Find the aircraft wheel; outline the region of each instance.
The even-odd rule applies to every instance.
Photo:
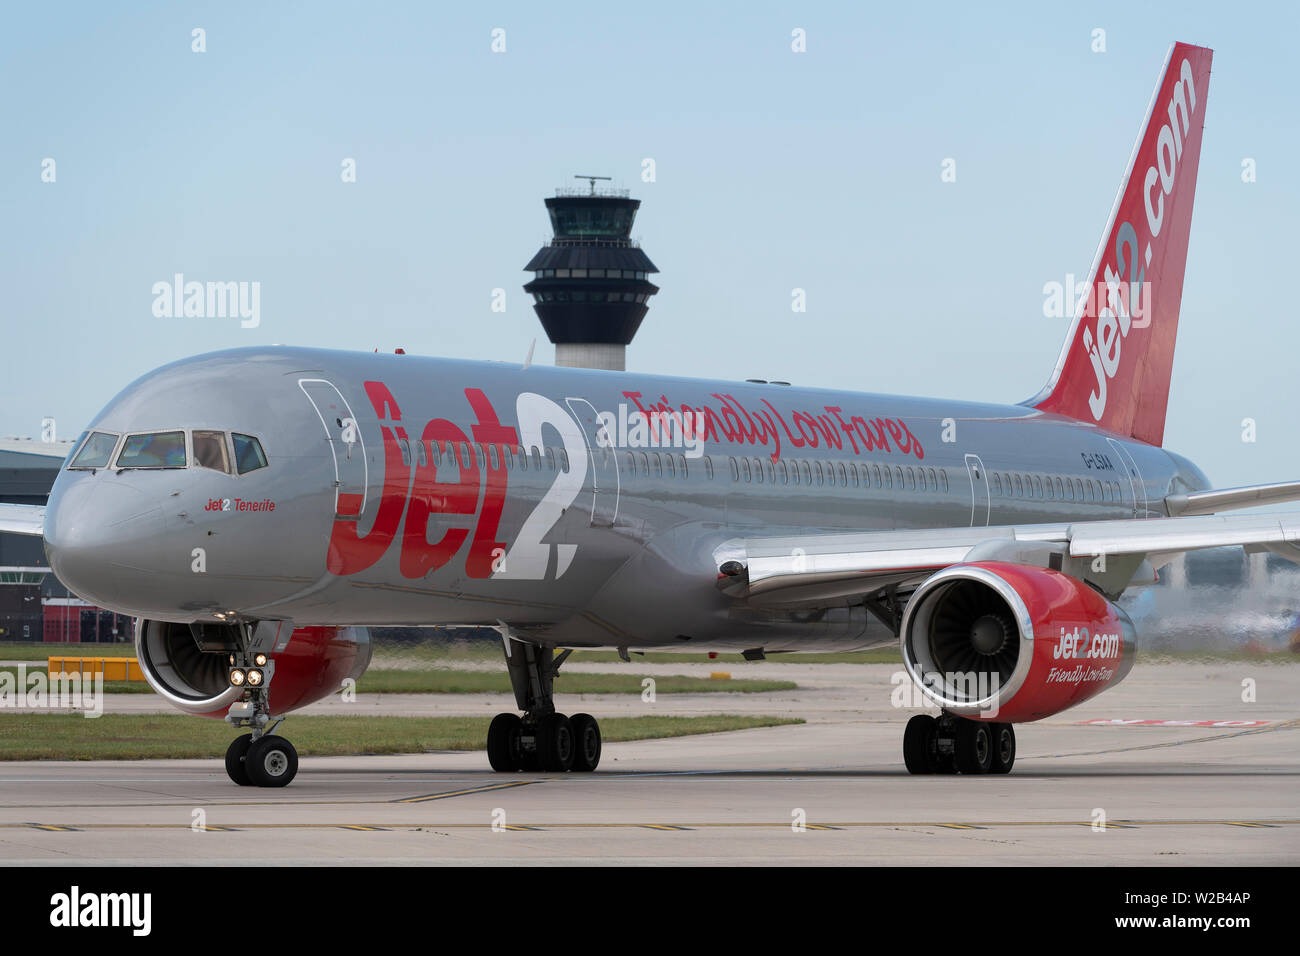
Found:
[[[283,787],[293,780],[298,770],[298,758],[295,748],[287,739],[274,735],[266,735],[259,738],[250,745],[245,760],[245,766],[251,783],[261,787]]]
[[[993,737],[988,724],[971,720],[960,720],[957,724],[957,731],[954,754],[956,769],[963,774],[981,774],[989,772],[993,758]]]
[[[903,744],[904,761],[908,772],[912,774],[929,774],[937,772],[931,752],[931,743],[935,733],[937,721],[934,717],[924,714],[917,714],[910,718],[905,729]]]
[[[225,768],[230,779],[239,786],[250,786],[252,782],[249,777],[245,763],[245,759],[251,743],[251,735],[243,734],[232,740],[225,755]]]
[[[552,713],[544,716],[539,720],[536,730],[537,761],[541,770],[555,772],[566,772],[573,766],[575,749],[573,732],[569,719],[562,714]]]
[[[521,749],[521,718],[513,713],[502,713],[493,718],[488,731],[487,748],[489,763],[495,772],[515,772],[522,768]]]
[[[569,718],[574,744],[574,757],[571,769],[576,772],[589,772],[595,770],[599,762],[602,749],[602,740],[597,720],[589,714],[580,714]]]
[[[990,772],[994,773],[1005,774],[1009,773],[1013,767],[1016,755],[1016,740],[1014,726],[1009,723],[1000,723],[992,725],[993,746],[992,761]]]

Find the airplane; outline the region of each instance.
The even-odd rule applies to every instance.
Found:
[[[137,657],[152,689],[180,710],[246,727],[226,752],[226,770],[237,785],[286,786],[297,774],[297,751],[277,730],[285,715],[360,677],[371,657],[370,625],[470,625],[497,629],[519,712],[496,715],[486,737],[488,761],[495,771],[593,772],[603,751],[598,720],[557,710],[553,680],[574,648],[742,650],[751,659],[779,652],[852,650],[880,643],[882,621],[930,710],[910,717],[902,741],[909,773],[1009,773],[1015,761],[1015,724],[1051,716],[1120,682],[1132,666],[1139,638],[1117,599],[1183,551],[1234,544],[1300,561],[1300,515],[1224,513],[1300,498],[1300,481],[1215,490],[1198,466],[1162,444],[1213,51],[1179,42],[1170,47],[1063,349],[1042,393],[1017,405],[890,396],[754,381],[739,383],[628,373],[279,346],[219,351],[170,363],[131,383],[94,418],[55,481],[46,507],[0,505],[0,531],[43,535],[51,569],[75,594],[136,620]]]

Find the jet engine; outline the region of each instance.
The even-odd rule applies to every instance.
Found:
[[[238,648],[236,625],[183,624],[141,619],[136,623],[136,656],[149,685],[172,705],[189,714],[223,718],[231,704],[240,699],[248,688],[231,683],[231,652]],[[267,655],[270,716],[278,716],[321,699],[339,690],[345,678],[358,679],[370,663],[372,649],[369,631],[363,627],[297,627],[281,622],[260,622],[253,631],[249,650]]]
[[[1136,652],[1136,633],[1128,615],[1084,582],[1055,570],[1001,562],[981,562],[951,566],[934,574],[914,592],[904,612],[900,632],[905,667],[926,698],[949,713],[973,719],[1008,723],[1030,721],[1050,716],[1091,697],[1122,680],[1130,671]]]

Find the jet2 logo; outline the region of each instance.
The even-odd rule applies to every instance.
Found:
[[[363,387],[380,422],[384,456],[384,481],[371,529],[363,535],[356,519],[335,518],[327,554],[327,570],[334,575],[353,575],[376,564],[397,540],[400,548],[399,569],[403,577],[417,580],[449,564],[469,541],[464,568],[470,578],[544,579],[556,549],[555,578],[565,574],[576,552],[576,545],[546,544],[543,540],[583,488],[588,462],[585,439],[576,421],[554,401],[534,393],[521,393],[516,402],[518,429],[502,424],[496,410],[481,389],[467,388],[463,391],[476,418],[469,435],[448,419],[436,418],[425,424],[416,441],[454,449],[459,467],[435,456],[403,456],[411,441],[396,398],[383,382],[367,381]],[[559,433],[570,464],[568,471],[555,470],[553,483],[523,523],[513,546],[498,540],[510,473],[501,448],[544,446],[542,431],[547,424]],[[430,518],[445,515],[447,525],[436,541],[429,541]],[[360,509],[360,495],[340,495],[340,514]],[[462,455],[468,443],[497,450],[481,461],[477,454]],[[440,468],[454,471],[454,480],[440,479]],[[456,516],[465,516],[458,528]]]
[[[1179,78],[1165,104],[1168,120],[1157,132],[1153,161],[1146,170],[1141,189],[1141,199],[1150,238],[1139,257],[1140,236],[1131,221],[1125,220],[1116,229],[1109,261],[1103,263],[1107,303],[1099,310],[1094,327],[1084,329],[1080,343],[1091,360],[1098,383],[1089,397],[1089,407],[1095,421],[1101,421],[1107,406],[1108,381],[1114,379],[1120,365],[1122,345],[1132,327],[1146,327],[1150,322],[1153,302],[1146,301],[1141,311],[1144,321],[1136,324],[1131,308],[1146,287],[1146,271],[1152,261],[1152,241],[1159,236],[1164,223],[1166,198],[1171,195],[1186,141],[1192,133],[1197,99],[1191,64],[1184,58],[1179,69]]]

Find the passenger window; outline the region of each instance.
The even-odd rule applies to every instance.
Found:
[[[939,469],[939,475],[941,480],[942,490],[946,494],[949,490],[949,484],[946,469]]]
[[[680,477],[684,479],[689,477],[689,468],[687,459],[681,455],[677,455],[678,469]]]
[[[255,437],[232,432],[236,467],[238,474],[242,475],[267,466],[267,460],[259,440]]]
[[[729,459],[732,481],[739,481],[739,467],[736,458],[730,455]]]
[[[653,468],[654,476],[658,478],[663,476],[663,472],[662,461],[660,453],[656,452],[653,455]]]
[[[412,464],[411,450],[408,439],[398,439],[397,443],[400,451],[403,464],[409,466]]]
[[[846,474],[845,465],[841,462],[837,464],[837,469],[840,485],[844,487],[848,487],[849,482]]]
[[[821,461],[815,461],[813,464],[813,472],[817,485],[820,486],[824,484],[824,477]]]
[[[751,477],[749,460],[745,458],[741,458],[740,461],[741,472],[745,482],[751,482]]]
[[[672,454],[665,454],[665,463],[667,476],[671,478],[676,477],[675,464],[674,459]]]
[[[545,456],[546,458],[546,465],[548,470],[555,470],[556,465],[554,449],[551,447],[547,447]]]
[[[994,495],[1000,497],[1002,496],[1002,487],[1000,478],[998,474],[994,471],[993,476]]]
[[[714,471],[711,456],[705,456],[704,459],[707,480],[712,480],[714,476]]]
[[[116,467],[138,469],[184,468],[186,464],[185,437],[182,431],[163,432],[132,435],[128,436],[117,459]]]
[[[753,461],[754,478],[758,483],[762,483],[764,480],[764,476],[761,461],[756,458]]]
[[[101,432],[94,432],[77,453],[68,467],[72,469],[86,469],[106,467],[111,459],[112,453],[117,444],[118,438],[116,434]]]
[[[789,484],[789,476],[784,458],[777,463],[777,468],[779,479],[782,484]]]
[[[192,436],[193,452],[196,466],[214,470],[227,474],[230,472],[224,431],[201,431],[195,430]]]
[[[644,477],[649,477],[649,463],[647,454],[643,452],[639,454],[640,473]]]
[[[567,453],[564,449],[559,449],[557,452],[557,459],[559,466],[564,473],[568,473],[570,469],[569,461]]]

